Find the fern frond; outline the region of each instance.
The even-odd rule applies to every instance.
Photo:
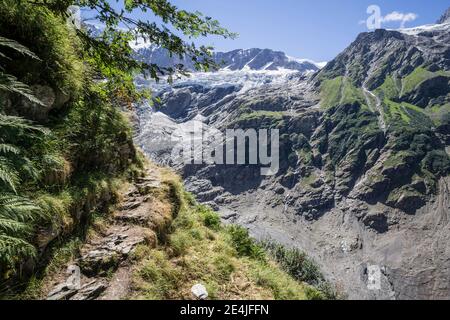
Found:
[[[0,181],[4,184],[15,193],[16,193],[16,187],[19,181],[18,173],[17,172],[9,160],[3,157],[0,157]]]
[[[11,154],[18,155],[20,152],[20,150],[16,147],[10,144],[1,144],[0,142],[0,154],[5,154],[9,153]]]
[[[50,130],[41,126],[32,124],[32,121],[19,117],[1,114],[0,115],[0,129],[18,129],[26,131],[32,131],[43,134],[47,134],[51,131]]]
[[[12,59],[8,57],[4,54],[0,52],[0,58],[7,59],[5,60],[10,60]]]
[[[32,230],[31,225],[26,223],[0,217],[0,233],[2,233],[6,235],[17,237],[22,237],[30,234],[31,230]]]
[[[38,179],[39,179],[40,173],[40,172],[36,167],[32,161],[28,158],[26,157],[22,157],[22,161],[23,163],[20,168],[20,171],[27,174],[29,178],[35,181]]]
[[[0,266],[5,266],[14,269],[17,264],[27,258],[35,257],[36,253],[35,247],[26,240],[33,231],[34,222],[41,214],[40,208],[35,205],[28,199],[10,194],[0,194]]]
[[[36,258],[36,251],[35,247],[26,241],[22,239],[6,235],[0,233],[0,264],[6,265],[13,268],[18,262],[22,261],[27,258]]]
[[[25,56],[27,56],[33,59],[40,60],[40,58],[34,53],[26,47],[27,46],[22,45],[16,41],[6,38],[0,36],[0,46],[7,47]]]
[[[34,96],[33,92],[29,86],[17,80],[14,76],[0,72],[0,90],[16,93],[22,95],[30,101],[39,105],[44,106],[44,103]]]
[[[30,222],[34,221],[43,216],[42,210],[36,205],[28,199],[14,195],[10,194],[0,195],[0,217],[10,219],[16,220],[20,222]]]

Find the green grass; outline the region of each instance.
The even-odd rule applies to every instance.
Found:
[[[335,78],[331,80],[324,80],[321,86],[321,104],[323,108],[329,108],[334,106],[338,104],[340,100],[341,93],[341,89],[343,77],[341,76]]]
[[[380,96],[384,96],[384,98],[388,99],[392,99],[398,97],[400,93],[398,88],[396,82],[392,76],[387,76],[384,82],[380,87],[375,90],[375,93]]]
[[[353,103],[358,102],[363,106],[366,102],[363,93],[362,89],[357,88],[349,81],[345,81],[344,86],[343,94],[344,96],[344,100],[343,98],[344,103],[349,103],[349,104]]]
[[[262,119],[267,118],[275,120],[282,120],[283,116],[283,112],[279,111],[265,111],[259,110],[261,111],[254,111],[247,113],[242,114],[239,118],[238,121],[249,120],[258,119]]]
[[[219,217],[207,207],[195,203],[187,193],[180,193],[182,206],[179,213],[173,222],[168,241],[153,249],[145,246],[141,246],[134,257],[137,262],[133,278],[132,293],[130,299],[191,299],[190,287],[199,282],[206,286],[211,299],[299,299],[316,298],[320,295],[318,290],[296,278],[283,269],[280,264],[267,253],[264,248],[252,239],[246,229],[236,226],[221,226]]]
[[[385,168],[392,168],[402,164],[405,163],[405,158],[411,156],[411,153],[408,151],[403,150],[390,155],[385,161],[383,164]]]
[[[413,91],[418,85],[427,80],[433,78],[437,76],[448,75],[450,75],[449,72],[446,72],[442,70],[436,72],[432,72],[428,70],[423,67],[418,67],[411,73],[404,78],[402,79],[403,89],[403,95],[405,95]]]
[[[450,103],[447,103],[443,105],[436,105],[426,109],[426,112],[432,121],[437,125],[441,125],[449,122],[450,120]]]
[[[313,172],[307,176],[302,178],[300,182],[303,187],[308,188],[312,188],[312,186],[317,179],[319,178],[316,173]]]
[[[313,155],[312,150],[311,150],[307,148],[304,148],[299,150],[298,149],[297,154],[299,159],[302,164],[308,166],[313,164]]]
[[[335,78],[331,80],[326,80],[322,82],[321,89],[321,106],[324,108],[328,108],[342,104],[350,104],[358,102],[362,105],[366,104],[362,89],[357,88],[351,83],[349,79],[345,79],[341,76]]]
[[[398,112],[398,108],[393,101],[403,98],[400,96],[405,96],[410,93],[414,91],[421,83],[429,79],[439,76],[450,76],[450,73],[442,70],[434,72],[429,71],[423,67],[418,67],[411,73],[405,77],[401,79],[396,79],[392,76],[387,76],[383,84],[375,90],[375,93],[383,99],[388,102],[387,104],[391,105],[392,108],[397,109],[394,113],[401,114],[402,112]],[[403,121],[408,121],[407,116],[401,117]],[[417,107],[410,105],[405,105],[415,110]]]
[[[424,110],[418,107],[408,103],[404,102],[398,103],[388,99],[384,99],[384,103],[386,107],[385,110],[385,117],[388,122],[394,123],[398,124],[398,121],[402,121],[406,124],[411,124],[414,119],[417,118],[417,123],[421,123],[427,116],[424,111]],[[427,124],[426,122],[422,124]]]

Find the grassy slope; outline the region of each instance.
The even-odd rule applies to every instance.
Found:
[[[441,105],[437,105],[427,108],[426,111],[431,120],[438,126],[444,123],[448,123],[450,115],[450,103],[446,103],[448,104]]]
[[[357,88],[347,79],[343,79],[345,78],[341,76],[330,80],[324,80],[321,86],[321,104],[323,108],[330,108],[330,107],[358,102],[362,105],[365,105],[365,99],[363,94],[362,89]]]
[[[151,191],[151,195],[161,204],[159,208],[168,211],[163,215],[174,216],[170,228],[158,233],[158,243],[155,248],[154,242],[139,246],[131,257],[132,267],[132,286],[128,299],[150,300],[159,299],[192,299],[190,288],[197,283],[202,283],[207,287],[209,299],[256,300],[288,299],[293,300],[318,299],[333,299],[339,297],[324,279],[316,264],[304,254],[297,250],[289,250],[274,244],[258,244],[250,238],[247,230],[237,226],[225,226],[221,224],[220,219],[210,208],[197,203],[190,194],[185,192],[179,176],[175,175],[171,170],[152,166],[153,170],[158,170],[162,179],[162,187]],[[83,234],[76,234],[63,244],[52,251],[51,258],[41,274],[32,278],[24,292],[13,298],[26,299],[43,299],[50,286],[59,275],[64,274],[66,266],[79,257],[80,249],[84,242],[102,233],[107,226],[110,212],[97,212],[92,215],[89,224]],[[118,192],[119,196],[128,187],[124,183]]]
[[[434,72],[428,70],[422,67],[418,67],[411,73],[404,78],[402,79],[403,91],[403,95],[405,95],[413,91],[418,85],[427,80],[433,78],[437,76],[442,76],[449,75],[449,72],[446,72],[442,70]]]
[[[411,117],[418,116],[425,114],[433,118],[434,122],[438,124],[442,121],[442,116],[448,109],[448,105],[440,106],[434,106],[425,110],[413,105],[405,103],[397,103],[393,101],[401,95],[405,95],[413,91],[422,82],[437,76],[446,75],[450,73],[443,71],[431,72],[422,67],[418,67],[409,75],[401,79],[396,80],[391,76],[387,76],[383,84],[378,88],[374,90],[377,95],[382,96],[384,100],[386,122],[402,121],[406,124],[411,124]],[[333,79],[328,79],[323,81],[321,87],[321,104],[325,109],[342,104],[359,102],[363,105],[366,104],[362,91],[352,85],[349,81],[345,81],[344,77],[340,76]]]
[[[424,81],[439,75],[445,75],[445,71],[437,72],[431,72],[421,67],[420,67],[404,78],[396,81],[393,77],[387,76],[383,84],[375,90],[376,94],[384,98],[385,118],[386,122],[398,125],[399,121],[405,125],[411,125],[412,121],[417,125],[421,124],[427,127],[431,127],[432,123],[439,124],[446,110],[447,106],[434,106],[430,108],[424,109],[405,102],[395,102],[394,100],[399,99],[401,94],[401,88],[403,85],[403,95],[404,95],[414,90],[418,85]]]
[[[133,275],[133,289],[130,299],[192,299],[190,288],[197,283],[203,283],[207,288],[211,299],[309,299],[327,298],[325,294],[309,285],[297,280],[280,266],[275,260],[250,238],[246,230],[235,226],[222,226],[219,217],[207,207],[197,204],[190,194],[184,191],[177,177],[172,176],[172,183],[176,183],[178,192],[177,196],[181,205],[179,213],[172,223],[171,231],[166,240],[162,242],[155,248],[141,246],[136,252],[134,257],[136,264]],[[300,271],[304,264],[299,264],[296,270]],[[313,269],[317,271],[315,264]]]
[[[253,111],[251,112],[242,114],[237,121],[248,120],[258,119],[265,118],[269,118],[275,120],[281,120],[283,116],[283,112],[277,111]]]

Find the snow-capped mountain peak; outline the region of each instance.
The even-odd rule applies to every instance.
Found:
[[[267,49],[252,48],[250,49],[239,49],[227,52],[215,52],[213,58],[218,65],[220,70],[235,71],[263,71],[291,70],[299,72],[314,72],[319,70],[324,64],[315,62],[308,59],[299,59],[287,56],[284,52]],[[181,59],[170,55],[167,50],[161,48],[157,48],[148,43],[142,41],[138,41],[130,44],[136,52],[136,55],[139,60],[147,62],[155,63],[163,67],[169,67],[182,63],[187,70],[195,71],[194,65],[190,58]]]
[[[318,63],[308,59],[300,59],[288,56],[283,52],[269,49],[252,48],[248,49],[238,49],[227,52],[215,52],[213,56],[214,61],[220,66],[219,70],[232,71],[279,71],[288,70],[305,73],[315,72],[322,68],[326,63],[322,62]],[[181,59],[175,55],[171,56],[167,50],[157,46],[140,36],[136,39],[129,42],[130,46],[135,52],[135,56],[138,60],[149,63],[154,63],[162,67],[172,67],[178,64],[182,64],[186,70],[195,72],[194,62],[188,57]],[[99,35],[102,30],[102,26],[86,23],[85,25],[91,32],[93,36]]]

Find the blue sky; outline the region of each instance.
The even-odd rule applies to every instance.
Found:
[[[225,40],[213,37],[198,40],[198,43],[212,45],[219,51],[227,51],[239,48],[267,48],[283,51],[292,56],[300,58],[308,58],[318,61],[329,61],[351,43],[360,32],[368,31],[366,25],[360,22],[369,16],[366,12],[368,6],[374,4],[379,6],[383,17],[395,11],[401,14],[413,13],[412,21],[405,22],[406,28],[435,22],[450,5],[450,1],[446,0],[171,0],[177,7],[191,11],[199,11],[218,20],[231,31],[239,33],[239,37],[234,40]],[[394,21],[383,24],[383,28],[399,28],[401,21]],[[146,17],[138,12],[133,15],[141,18]],[[110,0],[114,4],[116,0]]]

